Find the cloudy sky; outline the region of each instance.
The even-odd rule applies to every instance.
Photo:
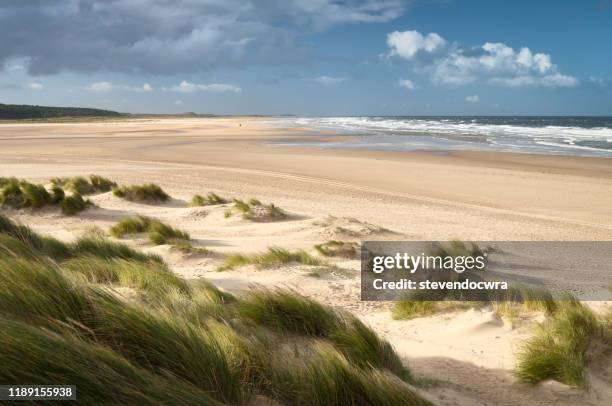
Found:
[[[366,115],[541,114],[612,115],[612,0],[557,1],[449,0],[4,0],[0,2],[0,103],[14,103],[100,107],[126,112],[187,112],[230,114]]]

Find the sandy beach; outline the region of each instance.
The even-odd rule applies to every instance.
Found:
[[[185,255],[164,245],[153,247],[140,240],[125,241],[144,250],[161,254],[175,272],[188,279],[206,278],[223,289],[239,294],[253,285],[287,286],[330,305],[352,311],[389,341],[417,375],[439,379],[444,383],[421,391],[439,405],[546,405],[605,404],[612,394],[610,385],[594,374],[589,391],[576,390],[552,381],[533,387],[518,382],[512,373],[519,344],[532,333],[533,323],[511,325],[495,316],[491,309],[473,309],[406,321],[392,320],[389,304],[359,301],[359,260],[334,258],[335,269],[313,278],[311,269],[301,264],[260,271],[248,266],[225,272],[215,272],[225,253],[253,253],[274,246],[312,251],[314,245],[333,239],[349,241],[378,240],[612,240],[612,160],[604,158],[553,156],[484,152],[391,152],[278,146],[275,142],[313,137],[337,141],[349,136],[316,133],[310,129],[284,129],[269,125],[265,118],[236,117],[232,118],[190,118],[140,119],[62,124],[50,123],[0,124],[0,176],[13,176],[43,183],[51,178],[95,174],[106,176],[121,184],[156,182],[173,197],[168,204],[148,205],[120,200],[110,192],[90,197],[97,206],[70,218],[48,209],[37,212],[8,210],[11,217],[41,232],[70,242],[94,224],[106,230],[122,218],[137,214],[154,217],[190,233],[195,245],[216,253],[208,256]],[[210,192],[240,200],[255,197],[265,203],[272,202],[288,213],[287,220],[265,223],[249,222],[235,216],[224,218],[225,206],[187,207],[192,195]]]

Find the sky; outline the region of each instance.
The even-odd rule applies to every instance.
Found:
[[[360,115],[612,115],[612,0],[545,0],[535,1],[473,0],[1,0],[0,5],[0,103],[94,107],[134,113],[289,114],[315,116]]]

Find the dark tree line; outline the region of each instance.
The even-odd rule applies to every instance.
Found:
[[[53,107],[29,105],[13,105],[0,103],[0,119],[39,119],[59,117],[110,117],[121,116],[121,113],[113,111],[100,109],[88,108],[66,107]]]

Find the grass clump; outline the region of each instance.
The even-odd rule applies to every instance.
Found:
[[[151,243],[155,245],[160,245],[168,243],[175,243],[180,241],[185,242],[191,238],[188,233],[170,226],[158,220],[143,216],[138,216],[124,219],[119,222],[110,229],[110,234],[118,238],[121,238],[129,234],[148,233],[148,237]]]
[[[359,244],[354,242],[347,242],[334,240],[330,240],[322,244],[318,244],[314,246],[317,251],[322,255],[332,257],[336,257],[353,258],[357,253],[357,249],[359,248]]]
[[[161,187],[152,183],[148,183],[150,184],[124,186],[113,189],[113,194],[118,197],[131,201],[149,203],[154,203],[165,202],[169,200],[170,196],[164,192]]]
[[[221,266],[216,269],[219,271],[225,271],[233,269],[237,267],[251,264],[261,268],[269,268],[295,262],[305,265],[320,266],[326,263],[302,250],[292,251],[278,247],[270,247],[267,251],[255,254],[248,255],[242,254],[232,254],[227,256]]]
[[[81,256],[68,260],[63,264],[63,268],[69,271],[83,276],[89,283],[106,284],[112,284],[140,290],[150,294],[155,297],[159,297],[171,289],[176,289],[182,292],[188,292],[189,288],[186,282],[178,277],[163,264],[152,262],[136,262],[132,260],[117,258],[106,259],[92,256]]]
[[[34,209],[39,209],[51,203],[51,196],[43,185],[32,184],[24,180],[19,180],[16,178],[10,178],[5,181],[0,194],[0,203],[4,206],[8,206],[17,209],[29,208]]]
[[[246,202],[238,199],[234,199],[234,209],[241,213],[243,219],[254,221],[275,221],[285,219],[287,216],[283,210],[271,203],[266,205],[262,204],[259,200],[253,198]],[[231,217],[232,211],[225,211],[225,217]]]
[[[190,206],[198,206],[215,205],[224,204],[228,202],[228,200],[216,194],[211,192],[205,196],[198,195],[194,195],[190,203]]]
[[[396,302],[392,310],[392,318],[396,320],[408,320],[416,318],[425,317],[440,313],[481,307],[485,304],[481,302],[467,301],[444,301],[416,300],[407,299]]]
[[[62,200],[60,204],[61,210],[64,215],[72,216],[88,208],[92,203],[88,200],[84,200],[80,194],[74,193],[73,195],[67,196]]]
[[[534,384],[547,379],[553,379],[568,385],[582,387],[586,385],[585,369],[593,359],[603,356],[610,357],[610,342],[612,342],[612,327],[592,312],[589,308],[573,298],[567,298],[559,303],[559,307],[550,318],[538,326],[535,335],[524,344],[518,356],[518,364],[514,373],[523,381]],[[602,347],[606,353],[596,352],[597,347]]]
[[[77,337],[67,334],[61,335],[21,322],[0,318],[0,340],[3,344],[3,349],[0,353],[0,381],[9,384],[19,384],[25,382],[32,384],[46,385],[50,382],[77,386],[79,401],[85,404],[111,403],[116,404],[187,404],[189,405],[217,404],[205,391],[171,376],[156,375],[143,368],[136,367],[126,359],[108,348],[81,340]]]
[[[58,186],[62,186],[66,189],[76,194],[85,195],[108,192],[114,187],[116,187],[116,183],[108,179],[98,175],[90,175],[88,179],[84,177],[80,176],[68,178],[55,178],[51,179],[51,184]]]
[[[307,360],[284,358],[275,360],[275,366],[272,378],[273,386],[279,390],[275,395],[287,404],[323,406],[328,405],[369,405],[392,406],[398,405],[423,406],[432,404],[417,395],[403,382],[393,375],[377,369],[358,369],[344,356],[332,347],[323,343],[318,343],[313,346],[312,354]]]
[[[277,289],[272,291],[266,290],[255,290],[245,299],[236,305],[238,314],[245,321],[270,328],[277,332],[295,334],[328,339],[340,352],[360,368],[368,369],[373,367],[387,369],[391,371],[404,380],[408,381],[412,380],[409,370],[403,366],[400,359],[390,344],[380,338],[368,327],[352,315],[337,312],[330,308],[303,296],[294,291]]]

